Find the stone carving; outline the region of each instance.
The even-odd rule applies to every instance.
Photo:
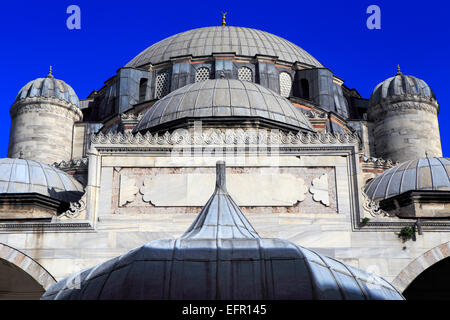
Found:
[[[232,195],[238,205],[245,206],[291,206],[304,200],[308,191],[303,179],[290,174],[231,174],[227,175],[228,192]],[[143,195],[143,201],[151,203],[156,206],[201,206],[207,202],[214,189],[214,174],[207,174],[194,173],[190,174],[161,174],[156,176],[146,177],[140,191]]]
[[[391,216],[390,214],[380,208],[379,203],[379,201],[374,201],[369,198],[365,193],[363,189],[361,191],[363,198],[363,207],[371,216],[376,217]]]
[[[65,219],[64,218],[68,219],[72,219],[76,218],[83,219],[86,217],[86,193],[84,193],[84,194],[81,198],[81,199],[75,202],[71,202],[69,205],[69,209],[55,218],[57,218],[53,220]]]
[[[124,120],[135,121],[137,122],[142,119],[143,115],[143,113],[134,114],[130,113],[130,114],[125,113],[121,113],[120,116],[121,120],[124,121]]]
[[[317,178],[313,179],[312,183],[311,181],[312,186],[310,187],[310,191],[313,196],[313,200],[317,202],[320,202],[326,206],[330,205],[328,189],[328,176],[326,173]]]
[[[11,117],[13,118],[18,115],[23,113],[34,112],[40,112],[44,111],[59,114],[71,119],[78,121],[82,119],[83,115],[81,109],[71,103],[65,101],[54,97],[35,97],[31,98],[27,97],[29,98],[22,99],[15,102],[11,108]]]
[[[253,130],[248,131],[240,130],[227,130],[226,132],[213,130],[205,130],[198,135],[194,134],[192,135],[186,130],[172,132],[174,133],[165,132],[163,135],[147,133],[143,135],[140,133],[135,134],[129,133],[111,133],[106,134],[100,133],[91,135],[91,142],[94,144],[121,144],[144,145],[205,145],[250,144],[270,144],[293,145],[316,144],[339,144],[358,143],[358,137],[357,133],[337,133],[333,134],[328,132],[310,133],[301,133],[293,134],[292,132],[286,133],[280,131],[270,132],[263,130]]]
[[[370,163],[379,166],[381,166],[389,168],[393,167],[399,164],[399,162],[394,162],[391,160],[390,159],[386,160],[381,158],[369,157],[365,156],[361,156],[360,159],[365,163]]]
[[[88,166],[88,158],[82,158],[78,159],[73,159],[69,161],[64,161],[64,160],[58,163],[56,162],[55,162],[51,165],[59,169],[64,169],[83,168],[87,168]]]
[[[122,174],[121,176],[120,174],[120,180],[119,201],[119,206],[123,206],[128,203],[130,203],[134,201],[136,197],[136,195],[139,191],[139,187],[136,186],[136,180],[132,178],[127,177],[127,176]]]

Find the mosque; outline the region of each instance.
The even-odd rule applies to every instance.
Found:
[[[435,94],[425,81],[403,73],[400,67],[375,87],[369,99],[363,97],[309,53],[287,40],[261,30],[226,25],[224,18],[222,25],[189,30],[164,39],[141,52],[82,101],[72,87],[49,72],[47,76],[28,82],[19,92],[10,110],[11,124],[8,158],[0,159],[0,273],[0,299],[249,299],[450,299],[450,159],[443,157],[438,122],[439,105]]]

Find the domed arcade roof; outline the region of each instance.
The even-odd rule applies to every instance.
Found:
[[[314,131],[305,115],[286,99],[278,94],[255,83],[233,79],[213,79],[187,85],[172,92],[155,103],[145,114],[132,132],[137,132],[186,118],[215,118],[219,120],[225,118],[257,118],[294,128]]]
[[[67,102],[79,107],[80,103],[78,98],[74,90],[67,84],[64,81],[54,78],[52,74],[51,67],[49,73],[46,78],[38,78],[30,82],[23,86],[19,92],[16,97],[16,101],[27,98],[40,97],[51,97],[59,99]]]
[[[441,190],[450,191],[450,158],[439,158],[435,157],[431,158],[426,157],[421,159],[408,161],[387,170],[367,183],[364,188],[364,191],[371,200],[378,201],[386,199],[403,193],[412,190]]]
[[[36,161],[12,158],[4,158],[0,160],[0,194],[31,193],[38,193],[61,201],[70,202],[79,200],[84,193],[83,186],[72,177],[64,172],[53,167]]]
[[[201,299],[205,300],[226,299],[260,300],[267,299],[403,299],[402,295],[391,285],[383,279],[296,245],[288,241],[279,239],[264,239],[259,236],[227,192],[225,184],[225,164],[218,161],[216,186],[215,191],[195,221],[181,238],[156,240],[97,266],[80,272],[55,284],[43,295],[42,299],[186,299]]]
[[[400,67],[398,66],[396,75],[385,80],[377,85],[372,94],[369,101],[369,105],[373,106],[378,104],[384,100],[390,97],[397,96],[404,96],[408,95],[417,96],[428,99],[432,100],[436,100],[434,93],[425,81],[422,80],[410,75],[405,75],[400,71]]]
[[[126,65],[126,67],[138,67],[147,64],[157,64],[169,60],[170,58],[185,55],[191,55],[195,57],[206,56],[216,53],[228,53],[233,52],[240,56],[247,56],[252,57],[258,54],[274,56],[278,56],[280,60],[286,61],[291,63],[300,62],[316,67],[323,67],[317,60],[304,50],[296,45],[278,36],[259,30],[241,27],[225,26],[217,26],[194,29],[177,34],[163,40],[149,47],[143,51]]]

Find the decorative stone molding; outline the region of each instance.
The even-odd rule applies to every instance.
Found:
[[[252,144],[298,145],[311,144],[354,144],[359,142],[358,135],[355,133],[342,134],[338,133],[333,134],[329,133],[300,133],[294,134],[290,132],[286,133],[276,130],[270,132],[263,130],[251,130],[245,131],[241,129],[231,130],[225,132],[214,130],[205,130],[199,134],[192,134],[186,130],[175,131],[171,133],[166,132],[160,136],[158,133],[152,134],[148,132],[143,135],[140,133],[135,134],[129,133],[110,133],[106,134],[100,133],[91,135],[91,142],[94,144],[120,144],[143,145],[225,145]]]
[[[120,124],[121,130],[122,130],[126,133],[131,132],[133,129],[142,118],[143,117],[143,113],[135,114],[129,113],[131,114],[121,113],[120,116]]]
[[[67,219],[72,219],[76,218],[80,219],[84,219],[86,215],[86,192],[79,201],[69,203],[69,209],[63,213],[53,219],[53,220],[57,220],[66,218]]]
[[[429,250],[408,264],[397,276],[391,283],[399,290],[403,292],[412,282],[414,279],[424,271],[436,263],[450,256],[450,242],[446,242]]]
[[[422,97],[408,96],[402,96],[396,99],[394,98],[387,99],[379,104],[373,106],[369,108],[368,113],[370,120],[377,120],[385,118],[389,112],[400,113],[404,112],[411,109],[420,110],[431,113],[437,115],[439,111],[439,106],[436,100],[428,99]]]
[[[381,167],[384,169],[390,168],[395,166],[399,164],[399,162],[393,162],[392,160],[388,159],[386,160],[382,158],[368,157],[364,155],[361,155],[360,158],[361,162],[369,164],[373,164],[374,166]]]
[[[27,98],[16,101],[12,106],[10,112],[12,119],[18,115],[23,113],[38,112],[44,111],[54,113],[76,121],[80,121],[83,117],[82,111],[76,106],[70,103],[60,99],[52,97],[37,97],[33,98]]]
[[[0,258],[7,261],[22,270],[30,276],[37,282],[46,290],[56,283],[56,279],[41,265],[33,259],[24,253],[5,244],[0,243]]]
[[[312,110],[302,112],[309,118],[314,119],[326,119],[327,117],[327,113],[325,112],[316,112]]]
[[[135,121],[136,123],[142,119],[143,115],[143,113],[135,114],[129,113],[131,114],[123,113],[119,115],[121,116],[120,117],[121,121]]]
[[[73,159],[68,161],[64,161],[64,160],[58,163],[56,162],[55,162],[51,165],[54,167],[62,170],[67,169],[84,169],[88,167],[88,158],[81,158],[79,159]]]
[[[394,215],[391,215],[387,212],[381,209],[379,205],[379,201],[374,201],[367,196],[362,187],[361,192],[361,193],[363,197],[363,206],[364,210],[368,212],[371,216],[376,217],[390,217]]]
[[[134,201],[136,197],[136,195],[139,191],[139,187],[137,187],[135,179],[127,177],[126,175],[120,174],[119,206],[123,206]]]
[[[317,178],[313,179],[311,183],[312,185],[309,190],[310,190],[311,194],[313,194],[313,200],[317,202],[320,202],[326,206],[330,206],[329,196],[328,189],[328,176],[326,173]]]

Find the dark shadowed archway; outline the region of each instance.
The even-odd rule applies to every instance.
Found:
[[[24,253],[5,244],[0,243],[0,300],[27,299],[39,299],[44,292],[52,285],[57,282],[46,269],[33,259]]]
[[[411,300],[426,300],[430,299],[435,300],[450,300],[450,256],[432,265],[416,277],[403,293],[406,299]]]

